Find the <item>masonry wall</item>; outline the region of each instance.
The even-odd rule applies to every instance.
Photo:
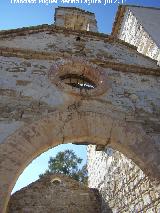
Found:
[[[123,20],[119,34],[119,38],[131,44],[136,46],[138,51],[143,54],[148,56],[160,62],[160,49],[148,33],[148,31],[149,29],[146,30],[141,23],[130,9],[128,8],[124,16]],[[146,13],[147,15],[147,10]]]
[[[127,118],[129,121],[140,120],[144,120],[143,115],[148,120],[152,112],[152,118],[155,114],[154,125],[158,125],[157,115],[159,115],[159,82],[157,77],[151,74],[158,72],[155,62],[138,54],[134,49],[129,47],[122,43],[103,37],[92,34],[84,35],[80,35],[80,42],[75,40],[79,34],[76,32],[71,32],[60,29],[56,29],[49,26],[43,26],[38,28],[34,27],[30,29],[17,30],[15,34],[14,31],[4,33],[0,33],[0,56],[0,71],[1,75],[0,82],[1,86],[0,90],[1,100],[0,106],[1,118],[0,128],[1,132],[1,136],[0,141],[2,141],[9,135],[26,123],[36,120],[52,112],[61,106],[74,101],[72,97],[58,90],[54,85],[49,82],[48,75],[50,68],[59,59],[63,65],[64,58],[79,57],[85,57],[90,62],[104,69],[107,74],[109,82],[112,87],[103,98],[106,102],[115,107],[122,112],[131,112]],[[146,72],[145,68],[139,71],[139,68],[132,69],[135,64],[143,67],[150,68],[148,75],[143,75],[143,72]],[[128,67],[125,65],[116,67],[116,63],[129,63]],[[141,114],[142,111],[148,115]],[[113,68],[108,68],[108,66],[113,66]],[[142,92],[138,91],[140,87]]]
[[[41,26],[8,31],[6,32],[0,32],[0,94],[1,96],[0,107],[1,118],[0,129],[1,136],[0,141],[0,161],[1,167],[0,174],[2,182],[0,182],[1,191],[0,196],[0,208],[3,208],[5,200],[17,177],[25,166],[36,156],[48,148],[57,144],[67,142],[68,139],[73,138],[74,142],[84,135],[84,141],[92,142],[97,139],[101,145],[106,145],[111,138],[116,146],[120,148],[128,146],[131,151],[127,149],[124,152],[130,156],[144,168],[148,169],[148,173],[153,177],[158,177],[159,155],[158,151],[159,145],[159,122],[160,108],[159,69],[154,61],[140,54],[130,45],[105,35],[89,32],[75,32],[61,28],[43,25]],[[64,68],[65,64],[69,64],[67,68],[75,73],[72,65],[75,58],[82,59],[83,63],[76,65],[81,67],[80,71],[84,68],[85,64],[83,61],[87,60],[89,67],[92,71],[96,69],[98,75],[103,74],[107,87],[102,95],[96,95],[93,97],[81,98],[81,91],[78,89],[78,97],[66,92],[63,88],[59,89],[57,85],[60,81],[60,78],[56,83],[52,83],[49,74],[52,66]],[[97,88],[100,88],[101,82],[97,82]],[[142,148],[147,144],[147,150]]]
[[[60,7],[62,8],[56,8],[55,17],[55,25],[58,26],[59,26],[72,29],[75,30],[79,30],[96,32],[98,31],[97,27],[97,23],[95,17],[95,16],[93,13],[87,12],[83,10],[76,8],[70,7],[72,8],[66,8]]]
[[[19,212],[28,213],[49,213],[53,212],[58,213],[100,213],[101,209],[101,200],[97,191],[98,190],[90,189],[84,185],[80,184],[76,181],[66,176],[62,175],[51,175],[44,177],[24,188],[12,195],[11,198],[8,209],[8,213],[21,213]]]
[[[135,165],[132,161],[119,152],[109,148],[105,152],[99,151],[95,151],[95,146],[91,145],[88,148],[88,161],[89,183],[89,187],[93,187],[98,188],[103,198],[104,203],[108,203],[109,207],[112,209],[113,213],[136,212],[155,213],[160,212],[160,195],[156,191],[152,185],[152,184],[148,178],[142,171],[139,167]],[[105,213],[105,207],[104,210]]]

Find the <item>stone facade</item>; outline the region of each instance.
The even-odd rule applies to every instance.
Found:
[[[111,148],[104,147],[105,151],[95,151],[97,150],[101,150],[104,148],[97,146],[97,147],[90,145],[88,148],[88,162],[89,182],[89,186],[99,189],[104,201],[108,203],[113,212],[117,213],[120,212],[160,212],[160,196],[157,189],[155,189],[151,181],[143,172],[133,161],[126,157],[121,153]],[[148,8],[129,6],[120,6],[119,8],[113,28],[112,36],[123,40],[131,44],[136,46],[138,51],[158,61],[160,60],[160,44],[158,35],[160,15],[160,10],[155,8]]]
[[[58,7],[60,8],[56,8],[55,13],[55,25],[58,26],[68,28],[74,30],[80,30],[96,32],[98,31],[97,26],[97,24],[94,13],[93,13],[76,8],[70,7]]]
[[[160,32],[159,27],[160,13],[160,9],[156,8],[147,8],[132,6],[121,6],[120,5],[118,13],[117,11],[117,16],[113,29],[112,35],[125,41],[131,44],[136,46],[139,52],[156,60],[160,63],[160,41],[159,36]]]
[[[53,212],[58,213],[101,213],[101,199],[97,190],[93,189],[90,189],[86,186],[66,176],[56,174],[58,175],[49,175],[40,179],[37,181],[24,188],[12,195],[9,204],[7,213],[21,213],[19,212],[28,213],[49,213]]]
[[[135,47],[111,36],[89,31],[77,30],[65,26],[47,25],[38,26],[0,32],[0,93],[1,97],[0,106],[1,119],[0,126],[0,201],[0,209],[5,213],[10,194],[19,176],[27,165],[40,154],[52,147],[65,143],[71,142],[79,144],[94,144],[102,148],[104,148],[110,145],[121,152],[137,164],[151,180],[154,185],[158,188],[160,183],[160,166],[159,150],[160,132],[159,128],[160,124],[160,70],[155,61],[150,58],[138,53]],[[79,14],[79,10],[75,10]]]
[[[139,167],[131,160],[127,158],[121,153],[110,148],[105,151],[96,151],[95,146],[89,144],[88,149],[88,165],[89,179],[88,181],[89,187],[93,187],[98,188],[103,199],[104,205],[103,212],[106,213],[105,204],[106,202],[112,210],[113,213],[125,213],[123,212],[132,213],[144,212],[147,213],[156,213],[160,212],[160,195],[158,191],[153,187],[152,183]]]

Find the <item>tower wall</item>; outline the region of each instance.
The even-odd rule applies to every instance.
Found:
[[[62,7],[58,7],[60,8],[56,8],[55,17],[55,25],[58,26],[68,28],[74,30],[79,30],[96,32],[98,31],[97,27],[97,23],[95,17],[95,16],[93,13],[87,12],[83,10],[77,8],[67,7],[68,8]]]

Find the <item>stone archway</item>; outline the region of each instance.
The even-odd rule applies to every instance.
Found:
[[[80,110],[81,111],[73,110],[68,110],[66,111],[56,111],[48,116],[28,126],[23,127],[7,138],[0,146],[0,187],[1,191],[0,196],[0,207],[4,213],[5,212],[12,188],[13,188],[18,177],[24,169],[33,159],[46,150],[59,144],[70,142],[75,142],[79,144],[86,142],[98,145],[105,145],[109,144],[117,149],[130,158],[147,174],[153,179],[158,179],[160,173],[156,172],[158,155],[156,148],[152,143],[152,139],[148,137],[140,126],[132,126],[123,121],[113,118],[108,112],[104,113]],[[155,157],[151,159],[150,153]],[[142,154],[140,150],[144,149]]]

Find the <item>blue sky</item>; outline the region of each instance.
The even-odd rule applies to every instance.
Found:
[[[53,24],[54,12],[55,7],[62,6],[71,6],[78,7],[95,13],[98,23],[99,30],[100,32],[109,33],[111,32],[113,22],[116,12],[118,5],[117,3],[108,4],[104,5],[105,0],[100,0],[103,2],[100,4],[95,4],[87,5],[86,3],[72,4],[63,4],[60,2],[64,0],[57,0],[58,3],[54,3],[50,4],[47,5],[43,3],[39,3],[40,0],[34,0],[38,3],[32,4],[27,3],[25,4],[12,3],[10,2],[15,0],[0,0],[0,30],[4,29],[8,29],[21,27],[28,26],[43,24]],[[160,0],[118,0],[120,3],[124,2],[127,4],[129,4],[147,6],[160,7]],[[116,1],[116,0],[113,0],[113,2]],[[44,0],[42,1],[46,1],[48,0]],[[84,3],[85,0],[83,0]]]
[[[43,153],[32,162],[24,171],[20,176],[12,192],[13,193],[16,191],[32,182],[36,181],[39,177],[39,174],[41,174],[45,172],[45,171],[48,167],[48,163],[50,156],[54,157],[59,151],[63,151],[67,149],[73,149],[77,156],[78,156],[83,160],[82,164],[85,164],[87,159],[86,146],[69,144],[64,144],[60,145],[47,151],[48,152]]]
[[[75,4],[65,4],[60,2],[64,0],[57,0],[58,3],[50,4],[47,5],[43,3],[39,3],[40,0],[34,0],[38,3],[32,4],[11,3],[11,0],[0,0],[0,30],[11,29],[22,27],[38,25],[45,24],[53,24],[54,16],[54,11],[55,7],[62,6],[69,6],[78,7],[95,13],[98,24],[99,32],[104,32],[102,33],[110,34],[117,9],[119,3],[113,3],[104,5],[105,0],[100,0],[103,2],[100,4],[91,4],[89,5],[85,3]],[[69,144],[70,145],[62,145],[48,151],[48,152],[44,153],[35,160],[27,167],[23,173],[19,178],[15,187],[14,190],[15,191],[24,186],[34,181],[38,178],[38,175],[47,169],[48,161],[50,156],[55,156],[59,150],[60,151],[67,149],[73,149],[77,155],[84,159],[84,164],[86,160],[86,146],[77,146]],[[145,6],[160,7],[160,0],[119,0],[120,3]],[[44,0],[42,1],[48,1]],[[82,1],[85,2],[85,0]]]

